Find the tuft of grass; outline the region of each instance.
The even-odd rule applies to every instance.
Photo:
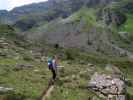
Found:
[[[132,29],[133,23],[133,14],[131,13],[127,13],[127,20],[125,24],[121,27],[121,31],[123,31],[133,33],[133,27]]]

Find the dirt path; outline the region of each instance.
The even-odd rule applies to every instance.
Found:
[[[41,96],[41,99],[39,100],[48,100],[46,99],[50,97],[53,90],[54,90],[55,84],[54,83],[56,82],[52,82],[52,79],[50,79],[48,87],[44,90]],[[61,66],[58,68],[63,68],[65,66]],[[85,71],[81,71],[80,73],[85,73]],[[74,73],[72,76],[76,76]],[[59,74],[59,73],[58,72],[58,74]]]
[[[51,80],[53,79],[50,79],[49,82],[48,86],[43,92],[39,100],[48,100],[46,99],[50,97],[53,90],[54,90],[55,84],[53,83],[56,83]],[[65,66],[58,66],[58,68],[63,68]],[[58,74],[59,74],[59,73],[58,72]]]
[[[48,100],[46,99],[50,97],[52,92],[54,89],[54,85],[51,85],[42,97],[42,99],[40,100]]]
[[[52,92],[54,89],[54,82],[51,81],[53,80],[50,80],[47,88],[45,89],[44,90],[41,95],[39,100],[48,100],[46,99],[50,97]]]

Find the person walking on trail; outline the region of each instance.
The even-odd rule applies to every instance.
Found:
[[[48,66],[50,71],[51,69],[52,75],[52,79],[55,80],[57,75],[57,67],[58,61],[57,56],[52,57],[54,58],[48,58]]]
[[[57,71],[58,61],[58,57],[56,56],[54,56],[52,61],[53,65],[53,67],[55,70],[55,71],[57,75]]]

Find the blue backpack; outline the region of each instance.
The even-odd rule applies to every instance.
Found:
[[[52,69],[53,67],[52,58],[48,58],[48,65],[49,69]]]

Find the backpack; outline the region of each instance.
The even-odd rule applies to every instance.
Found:
[[[51,69],[53,68],[53,65],[52,58],[48,58],[48,68]]]

